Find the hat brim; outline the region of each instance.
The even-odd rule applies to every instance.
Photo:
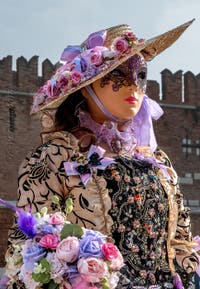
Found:
[[[66,100],[68,96],[101,78],[114,69],[126,61],[131,57],[140,52],[144,57],[146,61],[150,61],[162,52],[173,44],[182,34],[192,23],[195,19],[187,22],[179,26],[160,35],[145,41],[144,44],[134,48],[130,53],[123,56],[114,63],[109,67],[102,71],[98,74],[83,82],[76,87],[71,88],[67,93],[51,101],[51,102],[40,107],[39,111],[52,109],[56,109],[58,107]],[[36,112],[32,112],[33,115]]]

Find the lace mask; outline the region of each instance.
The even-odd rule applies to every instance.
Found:
[[[145,61],[140,55],[136,54],[121,65],[106,75],[101,79],[101,87],[103,87],[108,84],[109,84],[111,80],[113,83],[112,87],[114,91],[118,91],[122,86],[127,86],[134,85],[141,89],[142,93],[146,91],[147,79],[147,66]]]

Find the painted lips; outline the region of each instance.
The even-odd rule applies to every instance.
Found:
[[[125,99],[124,100],[129,103],[131,104],[137,102],[138,100],[138,99],[132,96],[129,97]]]

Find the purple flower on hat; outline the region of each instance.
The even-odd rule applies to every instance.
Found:
[[[86,60],[82,57],[80,59],[81,71],[84,72],[87,70],[88,65]]]
[[[86,41],[86,45],[87,49],[89,49],[93,48],[97,46],[104,46],[105,39],[106,39],[107,32],[106,30],[103,30],[90,34]]]

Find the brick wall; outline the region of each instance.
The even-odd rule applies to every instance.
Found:
[[[199,193],[200,187],[200,151],[198,156],[198,139],[200,144],[200,75],[195,76],[192,72],[183,73],[181,70],[173,74],[170,70],[165,69],[161,74],[161,89],[157,81],[150,80],[148,83],[148,89],[147,94],[161,104],[165,112],[164,116],[154,124],[158,142],[160,147],[166,151],[173,163],[180,177],[182,191],[184,194],[188,205],[192,206],[196,204],[192,210],[192,214],[193,231],[195,235],[200,232],[200,211],[198,203],[200,199]],[[23,57],[18,58],[16,62],[16,71],[12,71],[12,57],[8,56],[0,61],[0,145],[1,149],[0,153],[1,157],[0,168],[0,197],[11,201],[16,200],[17,176],[17,171],[21,162],[29,151],[35,147],[40,143],[40,129],[39,120],[34,117],[30,117],[29,113],[32,101],[32,93],[51,76],[57,65],[53,65],[47,58],[42,64],[42,75],[38,77],[38,57],[34,56],[28,61]],[[2,229],[2,237],[0,241],[0,267],[3,266],[3,261],[6,245],[7,232],[9,227],[12,222],[12,213],[6,209],[0,208],[0,225]],[[191,141],[186,148],[183,142],[184,138]]]

